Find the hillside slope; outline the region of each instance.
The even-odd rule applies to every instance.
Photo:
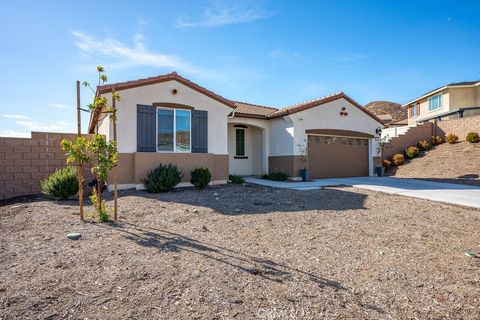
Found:
[[[435,147],[424,153],[419,157],[409,161],[407,161],[405,165],[387,170],[386,175],[404,178],[417,178],[438,181],[464,184],[480,186],[480,144],[471,144],[467,142],[462,142],[455,144],[443,144]]]

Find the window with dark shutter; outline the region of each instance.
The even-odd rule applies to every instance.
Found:
[[[146,105],[137,105],[137,152],[156,152],[156,116],[155,107]]]
[[[192,144],[191,149],[193,153],[208,153],[208,111],[202,110],[192,110],[191,118],[192,128]]]

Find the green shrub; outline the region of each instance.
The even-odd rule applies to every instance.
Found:
[[[76,168],[72,166],[68,166],[57,170],[47,178],[41,182],[41,188],[42,192],[48,195],[62,199],[66,199],[70,196],[76,195],[79,190],[77,172]]]
[[[267,175],[265,175],[261,178],[263,179],[275,181],[285,181],[288,179],[288,175],[286,173],[279,171],[275,171]]]
[[[191,171],[191,177],[190,182],[195,186],[198,188],[204,188],[210,183],[211,179],[211,174],[208,168],[196,168]]]
[[[439,145],[443,143],[443,141],[442,137],[438,136],[432,136],[431,141],[433,146],[434,145]]]
[[[413,146],[409,146],[405,151],[406,156],[411,159],[412,159],[418,156],[419,154],[419,148]]]
[[[382,166],[386,168],[390,168],[392,166],[392,162],[386,159],[382,160]]]
[[[229,181],[234,184],[241,184],[245,182],[244,178],[240,176],[234,175],[229,175]]]
[[[466,136],[466,141],[470,142],[471,143],[478,143],[480,141],[480,137],[478,133],[476,132],[469,132]]]
[[[170,164],[168,165],[160,165],[156,168],[149,172],[146,180],[144,180],[144,184],[147,192],[152,193],[165,192],[172,191],[175,187],[182,179],[183,175],[178,169],[175,165]]]
[[[430,149],[430,143],[426,140],[422,140],[418,142],[418,148],[423,151],[426,150]]]
[[[394,165],[399,166],[404,164],[405,160],[404,155],[402,154],[394,154],[392,158],[392,161]]]
[[[457,143],[458,141],[458,136],[454,135],[453,133],[449,133],[445,138],[445,142],[450,144]]]
[[[110,219],[110,215],[108,210],[106,206],[106,202],[103,200],[100,204],[100,201],[96,188],[93,188],[93,191],[91,197],[90,195],[90,199],[92,202],[94,210],[88,213],[88,217],[91,221],[95,219],[95,214],[99,215],[98,216],[98,220],[101,222],[108,222]]]

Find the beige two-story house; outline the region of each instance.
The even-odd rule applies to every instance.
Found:
[[[475,81],[452,83],[433,90],[403,105],[408,111],[408,124],[411,125],[432,120],[445,120],[462,117],[466,117],[480,114],[480,81]]]

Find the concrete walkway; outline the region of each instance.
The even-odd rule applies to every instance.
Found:
[[[261,185],[278,188],[283,188],[295,190],[311,190],[320,189],[323,187],[344,185],[364,189],[419,198],[447,203],[460,205],[477,208],[480,208],[480,187],[456,184],[444,183],[413,179],[385,177],[357,177],[353,178],[320,179],[309,182],[281,182],[252,178],[245,178],[246,182]]]

